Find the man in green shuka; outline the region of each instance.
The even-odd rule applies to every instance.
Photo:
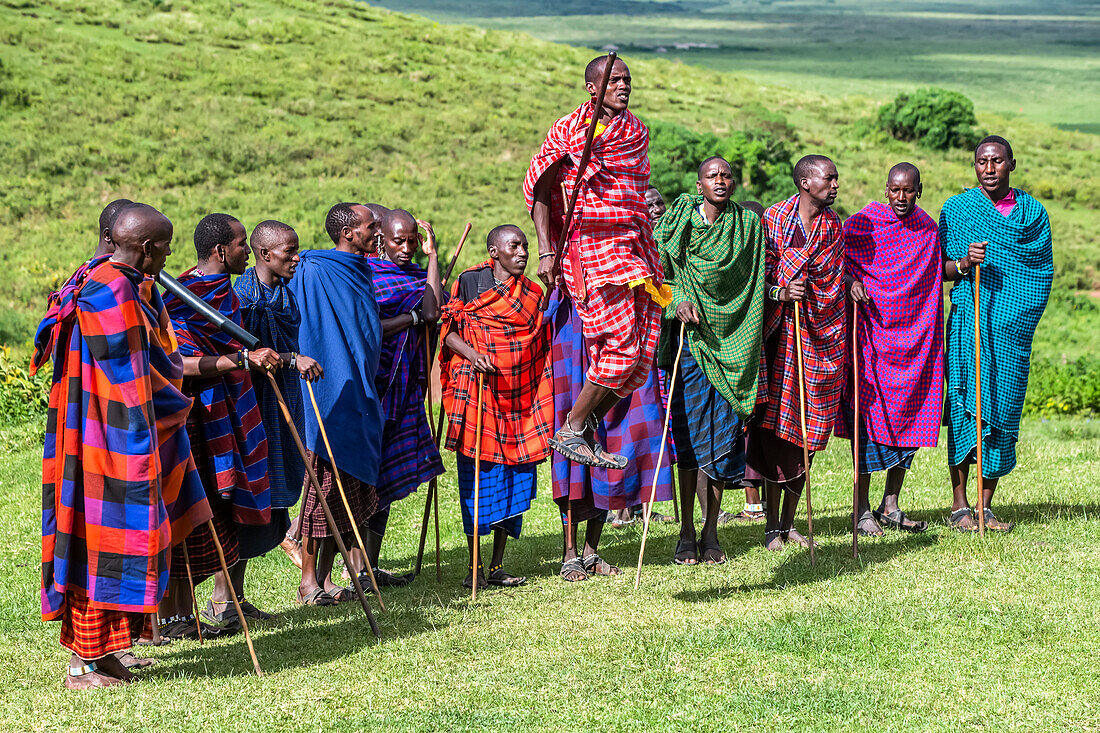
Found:
[[[700,164],[696,195],[682,194],[662,218],[655,232],[666,280],[673,290],[672,303],[664,310],[665,336],[661,351],[663,366],[671,371],[682,332],[684,340],[677,379],[670,391],[671,427],[677,451],[681,501],[681,532],[673,560],[678,564],[693,565],[701,561],[712,564],[727,560],[716,535],[722,488],[743,478],[745,461],[741,431],[756,402],[763,322],[764,278],[764,239],[760,218],[730,200],[735,186],[732,168],[726,160],[715,155]],[[707,498],[700,541],[697,546],[693,507],[697,486],[704,487]]]

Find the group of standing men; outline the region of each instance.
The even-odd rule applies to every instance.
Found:
[[[989,509],[997,479],[1012,470],[1032,337],[1052,279],[1050,229],[1043,206],[1008,182],[1015,163],[1007,140],[986,137],[974,153],[979,186],[946,201],[938,225],[919,208],[920,172],[901,162],[886,176],[886,204],[874,202],[843,223],[831,207],[839,190],[837,168],[826,156],[807,155],[794,166],[795,195],[759,213],[733,201],[735,171],[719,156],[701,162],[696,194],[684,194],[664,213],[649,183],[648,130],[628,109],[632,81],[626,64],[599,56],[585,70],[589,100],[554,124],[528,170],[523,190],[538,239],[538,285],[525,275],[529,245],[520,227],[502,224],[488,232],[485,261],[459,274],[445,294],[432,228],[403,210],[353,202],[333,205],[324,221],[333,249],[301,251],[293,228],[269,219],[250,233],[232,215],[211,213],[194,230],[197,265],[179,277],[189,292],[260,339],[252,351],[210,323],[187,302],[153,287],[171,249],[172,223],[153,207],[120,199],[103,210],[97,251],[55,295],[36,339],[35,369],[54,359],[44,470],[42,616],[62,621],[61,644],[72,652],[66,685],[83,689],[127,682],[148,661],[129,652],[133,640],[234,632],[238,603],[246,617],[267,617],[244,598],[245,562],[282,544],[301,566],[300,604],[331,605],[354,597],[333,578],[334,535],[366,538],[347,569],[398,586],[412,580],[377,568],[390,506],[444,471],[425,406],[437,324],[447,448],[456,452],[463,524],[472,553],[465,584],[516,586],[526,581],[503,570],[505,542],[517,536],[536,491],[536,465],[552,456],[553,493],[564,528],[561,577],[572,582],[621,572],[597,553],[606,513],[672,497],[672,452],[681,477],[682,532],[673,558],[680,564],[725,562],[716,533],[722,490],[744,482],[764,488],[767,549],[809,542],[792,524],[810,460],[834,432],[853,433],[852,393],[859,391],[859,531],[925,530],[898,508],[897,495],[917,447],[935,445],[942,416],[947,420],[955,529],[976,528],[965,489],[977,442],[973,366],[973,271],[980,264],[991,287],[981,289],[983,349],[992,365],[982,384],[986,527],[1009,530]],[[217,579],[201,625],[194,615],[193,585],[212,575]],[[874,471],[887,471],[886,491],[876,511],[868,505],[869,478]],[[944,360],[941,281],[955,281]],[[495,535],[488,565],[472,562],[478,536]],[[692,509],[697,490],[704,506],[704,526],[697,542]],[[674,451],[661,450],[667,401]],[[850,378],[854,318],[857,379]],[[427,270],[413,262],[418,248],[427,259]],[[576,186],[576,213],[565,213]],[[290,520],[305,487],[301,515]]]

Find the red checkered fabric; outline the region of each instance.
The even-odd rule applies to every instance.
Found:
[[[763,219],[766,238],[765,266],[767,282],[784,286],[805,275],[808,290],[800,308],[802,348],[805,374],[808,449],[815,452],[826,447],[833,425],[845,376],[845,314],[843,276],[844,266],[842,229],[839,215],[827,208],[812,222],[808,238],[803,231],[797,208],[799,198],[795,196],[768,208]],[[799,446],[803,446],[799,402],[798,377],[793,304],[767,301],[764,330],[765,348],[760,370],[758,408],[763,404],[762,427],[773,430],[780,437]],[[767,345],[773,338],[779,341],[769,364]]]
[[[485,375],[483,393],[478,395],[478,379],[469,362],[444,346],[440,351],[442,402],[448,418],[446,448],[472,458],[476,451],[476,426],[479,405],[482,413],[481,460],[512,465],[544,460],[550,454],[549,439],[553,429],[553,381],[550,325],[539,308],[542,289],[523,275],[498,284],[467,303],[458,296],[460,278],[455,279],[450,300],[442,311],[442,337],[446,337],[452,330],[479,352],[490,356],[497,372]],[[465,272],[470,272],[491,266],[491,262],[484,262]]]
[[[62,647],[72,652],[82,660],[90,661],[99,659],[114,652],[129,649],[134,639],[143,628],[149,616],[122,611],[93,608],[83,593],[71,591],[66,594],[66,601],[61,620],[60,643]]]
[[[606,284],[624,284],[650,277],[660,283],[661,269],[644,196],[649,181],[648,130],[640,120],[627,110],[612,119],[602,134],[594,138],[588,166],[582,175],[582,182],[575,210],[568,253],[563,257],[562,271],[574,303],[584,300],[587,292]],[[571,193],[576,180],[578,164],[584,149],[587,125],[593,111],[592,102],[585,102],[573,112],[554,123],[538,153],[532,159],[523,186],[528,210],[533,206],[535,185],[548,168],[564,158],[552,190],[551,219],[553,237],[559,235],[567,202],[562,193],[563,183]]]
[[[652,368],[660,332],[661,307],[651,298],[644,287],[631,288],[625,285],[603,285],[589,291],[587,301],[575,304],[583,325],[582,330],[590,362],[585,376],[588,381],[615,391],[621,398],[627,396],[644,384]]]

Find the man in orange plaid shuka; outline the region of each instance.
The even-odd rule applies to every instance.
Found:
[[[504,571],[503,558],[507,537],[519,538],[523,514],[536,496],[536,466],[550,455],[549,440],[553,423],[553,384],[550,325],[538,308],[543,293],[535,283],[523,275],[527,262],[527,241],[522,231],[512,224],[495,227],[487,237],[488,260],[461,273],[452,287],[451,299],[441,312],[443,347],[440,351],[442,400],[449,421],[445,447],[456,452],[461,510],[471,556],[471,572],[463,583],[515,587],[527,580]],[[487,573],[472,567],[472,555],[475,535],[494,534],[491,564]],[[476,528],[474,494],[475,466],[479,469]]]
[[[668,301],[644,196],[649,182],[648,128],[627,110],[632,82],[627,66],[620,59],[614,62],[596,126],[590,157],[585,171],[577,171],[608,57],[602,56],[587,64],[584,87],[593,98],[553,124],[539,152],[533,158],[524,182],[524,195],[535,225],[539,250],[538,276],[547,288],[541,307],[546,308],[551,291],[558,286],[572,299],[583,324],[583,334],[590,358],[583,388],[572,410],[549,444],[572,461],[602,468],[623,469],[627,459],[607,451],[596,441],[595,427],[613,405],[645,383],[652,366],[658,341],[662,308]],[[582,181],[564,252],[559,259],[554,248],[564,222],[567,199],[579,175]]]

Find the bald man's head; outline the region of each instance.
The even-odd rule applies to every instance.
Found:
[[[156,209],[146,204],[135,203],[126,206],[120,210],[111,229],[116,250],[113,259],[132,266],[148,275],[155,276],[162,270],[166,260],[171,253],[171,242],[173,234],[173,226],[169,219]]]
[[[402,227],[411,229],[415,231],[417,225],[415,217],[409,212],[403,209],[385,209],[385,214],[382,220],[382,232],[384,236],[388,238],[396,229]]]

